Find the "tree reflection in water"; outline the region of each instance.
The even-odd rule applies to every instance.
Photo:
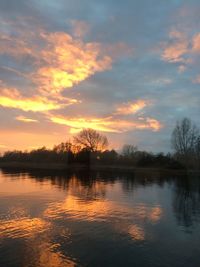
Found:
[[[26,172],[22,171],[4,169],[2,170],[3,174],[8,174],[13,179],[24,179],[28,177],[35,180],[37,182],[42,184],[46,181],[51,181],[52,186],[56,187],[60,190],[68,192],[69,190],[75,196],[83,198],[85,201],[104,199],[106,195],[107,185],[114,185],[116,181],[120,180],[124,192],[133,192],[139,187],[144,187],[152,185],[150,184],[155,184],[160,187],[163,187],[166,183],[174,186],[173,195],[173,209],[178,223],[183,226],[189,227],[196,221],[200,219],[200,177],[184,176],[173,175],[157,171],[137,171],[134,173],[130,173],[106,171],[97,172],[95,171],[84,170],[76,172],[65,172],[33,171]]]
[[[101,172],[85,170],[73,172],[74,171],[64,172],[52,172],[49,175],[49,171],[31,171],[27,172],[6,169],[2,170],[2,174],[8,174],[12,179],[19,178],[23,179],[27,177],[33,179],[37,182],[42,184],[46,181],[51,181],[52,186],[56,187],[60,190],[68,192],[70,191],[72,195],[83,198],[86,201],[93,201],[106,198],[107,185],[113,186],[118,180],[121,181],[124,192],[130,192],[133,194],[136,189],[140,187],[146,187],[155,184],[160,187],[162,187],[166,184],[174,186],[173,194],[172,205],[178,224],[187,228],[193,225],[193,223],[200,220],[200,177],[193,176],[173,175],[167,172],[153,171],[137,171],[134,173],[129,173],[110,171],[101,171]]]
[[[189,227],[193,225],[193,223],[200,220],[200,177],[190,177],[186,176],[188,177],[182,177],[178,179],[175,180],[174,189],[173,207],[177,220],[179,224],[185,227]]]
[[[0,212],[1,221],[0,234],[0,245],[9,253],[9,257],[5,258],[0,253],[0,266],[7,266],[8,258],[14,266],[49,267],[82,266],[78,263],[85,263],[85,266],[112,266],[123,266],[122,261],[127,266],[153,266],[162,266],[163,262],[167,262],[165,266],[186,266],[187,257],[193,257],[193,249],[198,249],[199,237],[200,203],[200,177],[189,177],[167,172],[138,170],[133,173],[103,171],[99,172],[93,171],[60,172],[36,171],[13,171],[4,169],[0,174],[2,189]],[[194,262],[199,263],[198,252]],[[15,258],[12,252],[14,248],[17,252]],[[13,242],[18,242],[18,246],[13,245]],[[170,252],[173,257],[168,257]],[[159,260],[160,265],[156,264]],[[23,255],[21,251],[23,246]]]

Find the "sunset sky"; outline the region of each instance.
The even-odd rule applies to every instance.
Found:
[[[145,149],[149,151],[170,151],[170,135],[177,120],[186,116],[191,118],[196,124],[200,125],[200,0],[169,0],[165,1],[157,0],[100,0],[0,0],[0,151],[19,149],[31,149],[43,146],[51,147],[56,144],[67,140],[84,128],[92,128],[104,134],[109,138],[110,148],[120,149],[123,143],[135,144],[141,149]]]

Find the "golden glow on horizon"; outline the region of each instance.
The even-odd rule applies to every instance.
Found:
[[[10,150],[30,150],[38,148],[45,146],[48,148],[52,148],[55,144],[61,143],[66,136],[66,132],[64,131],[55,132],[49,131],[37,131],[37,135],[34,131],[28,131],[30,132],[25,131],[22,127],[19,127],[23,129],[16,129],[14,132],[12,129],[0,132],[0,139],[1,141],[0,152]]]

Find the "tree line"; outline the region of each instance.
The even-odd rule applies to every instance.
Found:
[[[75,136],[74,136],[72,141],[63,142],[57,145],[52,149],[48,149],[44,147],[30,151],[6,151],[0,158],[0,160],[4,162],[15,162],[54,163],[62,163],[70,165],[77,164],[92,165],[90,164],[117,165],[115,166],[124,165],[138,167],[154,167],[175,169],[192,168],[200,168],[200,132],[196,125],[188,118],[185,118],[180,121],[178,121],[172,133],[171,142],[173,150],[173,153],[153,153],[139,150],[135,145],[129,144],[125,144],[122,148],[121,152],[118,152],[113,149],[108,151],[108,140],[106,136],[97,132],[96,130],[90,129],[84,129]]]

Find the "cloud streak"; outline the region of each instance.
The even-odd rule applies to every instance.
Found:
[[[42,112],[48,111],[51,110],[60,109],[61,107],[62,106],[54,101],[50,101],[50,100],[43,97],[36,96],[31,98],[26,98],[21,96],[15,97],[4,96],[0,96],[0,106],[7,108],[12,108],[21,110],[25,111]]]
[[[143,109],[147,106],[147,101],[143,100],[138,100],[138,101],[131,103],[133,102],[128,102],[123,104],[117,108],[116,113],[116,114],[125,115],[134,114]]]
[[[141,130],[146,130],[144,129],[155,131],[159,131],[162,126],[160,122],[155,119],[151,118],[141,118],[129,121],[130,120],[117,119],[111,116],[112,117],[102,118],[75,118],[59,117],[53,116],[49,118],[53,122],[58,124],[65,125],[71,128],[73,132],[75,132],[85,128],[91,128],[95,130],[100,131],[111,133],[121,133],[138,129]]]
[[[16,120],[21,121],[26,123],[30,123],[35,122],[33,123],[38,122],[38,120],[30,118],[29,118],[22,116],[18,116],[17,115]]]

